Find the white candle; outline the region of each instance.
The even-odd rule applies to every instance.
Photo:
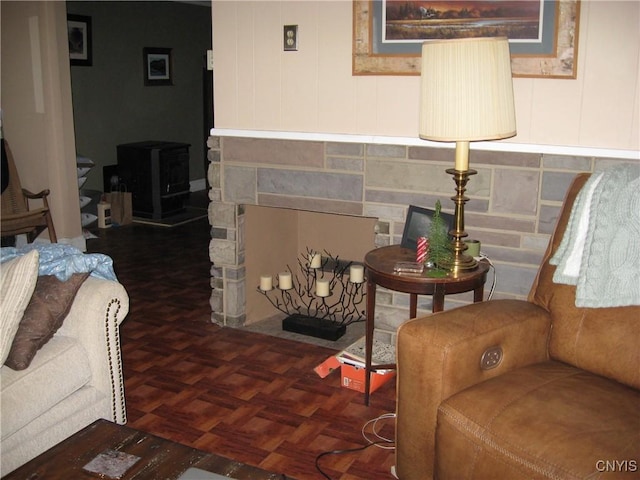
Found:
[[[310,256],[310,268],[316,269],[321,267],[321,254],[319,253],[312,253]]]
[[[469,170],[469,141],[456,141],[455,158],[455,170],[461,171],[465,171]]]
[[[350,276],[349,281],[353,283],[363,283],[364,281],[364,266],[360,265],[351,265],[350,267],[349,278]]]
[[[287,272],[282,272],[278,274],[278,276],[279,281],[278,288],[282,290],[287,290],[292,288],[292,280],[291,273]]]
[[[319,297],[328,297],[330,293],[329,288],[329,281],[327,280],[317,280],[316,285],[316,295]]]
[[[272,290],[272,277],[269,275],[261,275],[260,278],[260,290],[264,291],[268,291]]]

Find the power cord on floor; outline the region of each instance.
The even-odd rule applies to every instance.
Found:
[[[395,449],[395,444],[394,440],[386,438],[380,435],[376,429],[377,424],[380,420],[397,417],[395,413],[387,413],[366,422],[363,426],[361,431],[364,439],[369,443],[362,446],[350,449],[335,450],[323,452],[318,455],[315,460],[315,464],[316,468],[321,475],[328,480],[333,480],[327,473],[322,470],[319,463],[321,459],[329,455],[336,455],[356,452],[365,450],[373,446],[384,449]],[[374,441],[370,440],[366,433],[366,429],[368,425],[372,425],[372,434],[380,440]]]
[[[379,416],[366,422],[363,426],[361,432],[364,439],[370,444],[382,443],[377,445],[379,448],[391,450],[395,449],[395,445],[391,446],[389,445],[385,445],[385,443],[394,444],[394,440],[381,436],[376,429],[376,427],[379,421],[390,418],[396,418],[396,413],[388,413]],[[372,432],[376,439],[377,440],[372,440],[367,436],[366,429],[368,425],[372,425]]]
[[[315,464],[316,468],[321,475],[325,478],[329,480],[333,480],[328,474],[323,471],[319,464],[319,460],[324,457],[329,455],[351,453],[365,450],[372,446],[389,443],[390,442],[382,441],[380,442],[375,442],[359,447],[351,449],[337,450],[329,451],[319,454],[316,458]]]

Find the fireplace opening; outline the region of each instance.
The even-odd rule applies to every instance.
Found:
[[[283,316],[258,290],[261,275],[272,275],[275,281],[278,273],[290,270],[298,272],[298,258],[309,250],[322,253],[328,252],[332,257],[345,261],[362,262],[366,253],[375,247],[375,234],[376,218],[340,214],[324,213],[284,208],[253,205],[245,205],[244,226],[245,287],[246,313],[245,326],[279,315]]]

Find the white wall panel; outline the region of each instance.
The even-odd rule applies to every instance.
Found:
[[[213,0],[216,93],[215,100],[217,128],[269,130],[412,137],[416,135],[419,78],[415,76],[351,76],[352,28],[352,2],[347,0],[336,1],[308,0],[274,2],[250,1],[233,2]],[[520,143],[625,149],[639,149],[638,79],[640,51],[640,2],[592,0],[582,0],[577,79],[514,79],[519,136],[512,140]],[[299,52],[282,52],[282,27],[284,23],[299,24],[300,48]],[[235,95],[236,102],[227,97]]]

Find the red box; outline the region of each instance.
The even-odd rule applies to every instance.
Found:
[[[360,368],[349,365],[343,363],[341,366],[341,386],[364,393],[365,389],[365,368]],[[371,382],[370,383],[370,393],[374,392],[379,388],[390,380],[395,377],[395,370],[382,370],[380,371],[374,371],[370,373]]]
[[[364,366],[360,367],[350,365],[339,361],[338,356],[332,356],[313,369],[322,378],[324,378],[334,371],[340,368],[341,374],[341,386],[364,393],[365,383],[365,370]],[[395,370],[382,370],[371,372],[370,394],[372,393],[390,380],[395,377]]]
[[[332,356],[313,369],[321,378],[324,378],[337,369],[342,365],[335,356]]]

